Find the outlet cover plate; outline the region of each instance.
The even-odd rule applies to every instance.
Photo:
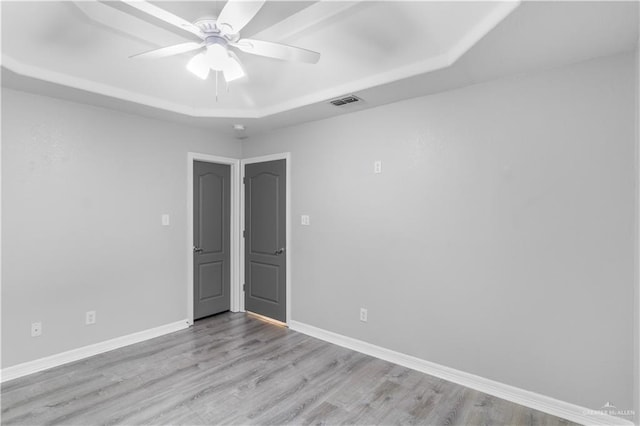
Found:
[[[42,332],[42,323],[40,322],[35,322],[31,324],[31,335],[32,337],[36,337],[41,336]]]

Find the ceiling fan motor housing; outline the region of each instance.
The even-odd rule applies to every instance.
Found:
[[[208,18],[206,19],[200,19],[194,23],[203,33],[204,39],[209,45],[209,38],[214,37],[219,39],[223,39],[225,43],[230,42],[235,42],[239,40],[239,34],[231,34],[224,32],[219,28],[215,19]]]
[[[217,44],[227,48],[229,41],[225,37],[218,35],[209,35],[204,39],[205,45],[206,47]]]

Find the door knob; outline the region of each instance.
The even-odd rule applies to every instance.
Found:
[[[285,248],[281,248],[277,250],[274,253],[274,255],[281,255],[285,250]]]
[[[193,248],[193,252],[196,253],[200,253],[204,251],[204,249],[194,246]]]

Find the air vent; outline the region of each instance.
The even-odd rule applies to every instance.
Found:
[[[353,95],[350,95],[345,97],[336,99],[330,101],[331,104],[335,106],[342,106],[362,101],[363,100]]]

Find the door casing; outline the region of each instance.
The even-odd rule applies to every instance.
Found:
[[[291,156],[289,152],[281,153],[245,159],[240,161],[241,177],[241,182],[245,176],[245,165],[248,164],[284,159],[286,163],[286,205],[285,210],[286,248],[285,252],[286,260],[286,324],[289,325],[291,318],[291,310],[292,305],[291,292],[291,226],[290,204],[291,196],[290,192],[291,184]],[[245,262],[244,255],[245,245],[244,238],[240,238],[240,261],[239,270],[240,276],[239,297],[239,311],[244,312],[245,308],[244,304],[245,296],[242,286],[245,279]],[[240,204],[239,213],[241,230],[244,230],[245,216],[245,202],[244,204],[245,194],[244,185],[240,185]]]
[[[244,165],[248,164],[282,159],[286,159],[286,210],[285,214],[286,226],[286,308],[287,326],[291,320],[292,303],[291,292],[291,207],[291,154],[287,152],[245,159],[241,160],[188,151],[187,160],[187,234],[185,249],[187,264],[186,296],[187,308],[187,323],[192,326],[194,322],[193,289],[194,272],[193,267],[193,166],[193,161],[200,161],[223,164],[229,164],[231,168],[231,201],[230,205],[231,231],[230,235],[231,265],[231,312],[245,312],[243,282],[244,284],[244,239],[241,234],[244,227],[244,187],[242,183],[244,176]]]
[[[186,251],[187,255],[187,323],[192,326],[194,322],[193,289],[194,276],[193,259],[193,234],[194,230],[193,215],[194,200],[193,195],[193,167],[194,161],[198,161],[230,165],[231,169],[230,174],[231,197],[230,204],[230,286],[231,289],[230,296],[231,311],[236,312],[241,310],[240,302],[244,303],[244,293],[241,294],[240,259],[241,226],[240,209],[240,169],[240,160],[200,153],[188,152],[187,159],[187,232]]]

